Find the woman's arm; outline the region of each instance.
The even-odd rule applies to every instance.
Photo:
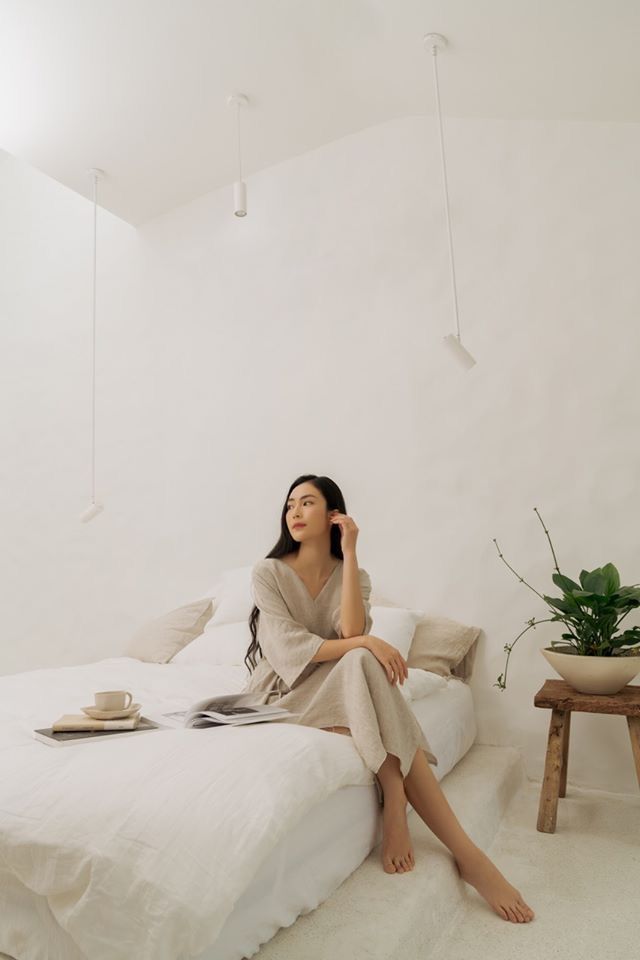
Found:
[[[312,662],[322,662],[339,659],[347,652],[358,647],[368,647],[369,635],[361,635],[347,638],[329,639],[324,641],[312,657]]]
[[[366,628],[366,618],[361,589],[358,564],[355,551],[351,551],[343,556],[342,590],[341,599],[341,609],[340,620],[342,637],[346,639],[363,635]]]

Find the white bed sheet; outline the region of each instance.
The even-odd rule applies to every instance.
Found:
[[[252,955],[282,927],[293,923],[299,915],[315,909],[357,868],[381,838],[381,817],[374,784],[342,786],[307,813],[297,825],[280,839],[237,902],[213,944],[197,956],[202,960],[239,960]],[[24,886],[0,860],[0,897],[5,921],[0,926],[0,949],[19,960],[40,960],[45,941],[49,960],[87,960],[66,931],[60,927],[50,909],[47,899]],[[437,755],[440,765],[432,768],[439,780],[463,757],[476,738],[476,725],[470,688],[460,680],[452,679],[443,688],[411,704]],[[171,686],[173,697],[168,707],[178,709],[213,692],[231,692],[241,689],[244,679],[240,668],[176,671],[172,667]],[[163,674],[163,681],[172,665],[145,665],[157,677]],[[32,679],[28,673],[12,677],[28,691]],[[49,749],[42,744],[42,750],[101,749],[96,745]],[[5,742],[8,735],[6,722],[3,726]],[[65,702],[63,713],[72,706]]]

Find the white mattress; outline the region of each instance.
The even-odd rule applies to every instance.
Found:
[[[281,840],[261,866],[250,885],[237,902],[215,942],[195,960],[240,960],[250,957],[282,927],[290,926],[299,915],[310,912],[331,895],[363,861],[382,839],[382,821],[376,785],[342,787],[313,809]],[[466,753],[474,743],[477,731],[471,689],[463,681],[453,678],[443,688],[410,703],[439,761],[432,769],[438,780],[442,779]],[[0,901],[11,917],[13,956],[18,960],[42,960],[41,948],[45,935],[48,942],[48,960],[87,960],[52,915],[46,899],[23,886],[11,872],[3,870],[0,856]],[[4,941],[0,922],[0,950],[9,948]],[[21,931],[18,950],[15,931]]]

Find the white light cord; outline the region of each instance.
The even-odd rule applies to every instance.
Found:
[[[92,384],[92,503],[95,503],[95,420],[96,372],[96,351],[95,342],[96,320],[96,265],[97,259],[96,255],[97,239],[97,174],[93,173],[93,182],[94,224],[93,259],[93,359]]]
[[[451,224],[449,206],[448,187],[441,112],[439,90],[437,64],[437,46],[434,42],[432,48],[434,79],[436,94],[436,101],[439,130],[445,202],[450,260],[450,266],[454,308],[458,340],[460,340],[460,335],[454,257]]]
[[[237,135],[238,163],[238,181],[242,182],[241,153],[240,126],[240,101],[236,101]]]

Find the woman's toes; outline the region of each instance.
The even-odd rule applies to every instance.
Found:
[[[516,903],[516,905],[520,911],[524,918],[525,922],[529,922],[535,916],[532,910],[519,894]]]

